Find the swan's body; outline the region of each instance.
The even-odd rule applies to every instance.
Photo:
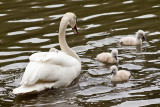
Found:
[[[16,94],[22,94],[31,92],[36,91],[41,91],[48,88],[57,88],[66,87],[80,74],[81,70],[81,63],[80,59],[76,53],[71,49],[69,47],[66,42],[65,36],[65,32],[68,25],[68,24],[72,27],[74,27],[76,24],[76,18],[75,14],[71,13],[66,13],[63,17],[60,24],[59,33],[59,40],[60,46],[63,52],[59,51],[54,48],[49,51],[50,52],[44,52],[36,53],[32,54],[29,58],[30,61],[26,68],[21,82],[21,86],[13,90],[13,93]],[[74,31],[78,33],[76,29]]]
[[[111,65],[111,69],[110,67],[112,75],[111,76],[111,81],[124,81],[129,79],[131,75],[132,74],[128,71],[124,70],[119,70],[119,72],[117,66],[113,65],[112,67]]]
[[[99,62],[106,63],[117,63],[120,61],[117,59],[118,51],[119,50],[115,49],[114,50],[113,49],[111,53],[106,53],[108,52],[98,54],[96,58]]]
[[[136,39],[135,37],[125,37],[121,39],[120,40],[120,44],[123,45],[133,46],[137,45],[141,45],[142,44],[142,40],[143,38],[145,41],[145,35],[144,31],[140,30],[139,30],[136,35]],[[142,38],[142,39],[141,39],[141,38]]]

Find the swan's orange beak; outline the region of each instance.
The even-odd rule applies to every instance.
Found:
[[[75,35],[76,34],[77,35],[78,34],[77,25],[77,23],[74,27],[73,29],[72,27],[72,29]]]

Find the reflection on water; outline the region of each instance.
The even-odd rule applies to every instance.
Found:
[[[97,1],[83,0],[69,0],[65,1],[51,0],[45,1],[14,0],[10,1],[0,1],[0,32],[1,36],[0,43],[0,85],[1,83],[0,92],[0,106],[72,106],[113,106],[118,107],[131,106],[158,106],[160,103],[159,99],[160,87],[160,58],[159,56],[160,52],[159,48],[160,38],[160,20],[159,22],[160,11],[159,13],[160,5],[158,0],[151,1],[151,0],[144,1],[134,0],[116,0],[112,1],[104,0]],[[72,85],[66,88],[46,90],[37,94],[24,96],[16,96],[11,93],[14,88],[18,87],[25,68],[28,62],[28,57],[33,53],[41,51],[47,51],[53,47],[59,49],[58,34],[59,23],[63,14],[70,11],[75,13],[78,18],[78,24],[79,36],[74,36],[71,28],[67,28],[67,42],[78,54],[81,58],[82,62],[82,72],[79,77],[74,81]],[[112,83],[110,80],[110,64],[103,64],[95,60],[96,55],[103,52],[109,52],[114,48],[118,49],[120,62],[116,65],[121,69],[129,70],[132,75],[128,82],[118,83]],[[126,36],[134,36],[139,29],[144,30],[147,34],[147,40],[143,42],[143,46],[120,46],[118,40]]]

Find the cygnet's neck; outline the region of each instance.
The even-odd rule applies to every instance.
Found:
[[[66,29],[68,25],[69,21],[68,17],[63,17],[61,20],[59,28],[59,42],[61,50],[71,56],[75,58],[81,63],[81,61],[79,57],[76,53],[76,52],[73,51],[68,45],[66,41],[65,32],[66,34]]]
[[[136,37],[136,39],[139,40],[141,40],[141,38],[139,34],[137,32]]]
[[[111,54],[113,59],[114,58],[116,61],[117,59],[117,54],[116,53],[112,51]]]

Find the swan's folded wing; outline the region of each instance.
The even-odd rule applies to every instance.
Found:
[[[40,52],[32,54],[29,58],[30,61],[36,62],[40,62],[45,56],[47,52]]]
[[[29,60],[31,61],[45,63],[59,65],[65,67],[69,67],[74,65],[78,63],[79,63],[78,60],[70,56],[63,52],[58,51],[60,52],[56,53],[58,52],[45,52],[35,53],[30,56]]]
[[[39,63],[33,62],[29,62],[26,68],[21,82],[19,83],[22,85],[32,85],[38,81],[40,77],[38,74],[39,74],[39,71],[40,67]]]
[[[79,61],[76,59],[62,52],[42,52],[40,53],[35,53],[31,55],[29,59],[30,61],[26,68],[26,69],[21,82],[21,85],[32,85],[36,83],[36,82],[40,80],[51,81],[56,81],[57,79],[56,75],[59,75],[60,71],[65,71],[70,68],[74,68],[75,66],[80,65]],[[51,79],[50,77],[51,75]]]

